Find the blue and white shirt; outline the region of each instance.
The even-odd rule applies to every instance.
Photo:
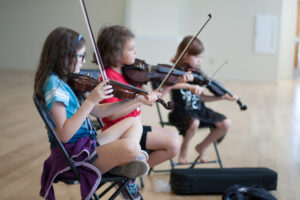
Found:
[[[79,108],[80,106],[78,99],[71,88],[62,80],[55,74],[51,74],[46,80],[42,88],[44,95],[47,110],[50,110],[55,102],[60,102],[64,104],[66,108],[67,119],[74,115]],[[87,120],[85,120],[79,129],[67,143],[75,143],[82,137],[86,137],[91,135],[87,122]],[[50,133],[48,131],[48,137],[51,144],[51,148],[55,147],[56,145]]]

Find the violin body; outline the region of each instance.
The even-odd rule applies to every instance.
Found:
[[[159,83],[162,82],[169,72],[171,70],[172,66],[165,64],[159,64],[155,66],[150,65],[145,62],[145,61],[138,59],[136,59],[134,64],[132,65],[127,65],[123,67],[122,68],[122,72],[128,82],[133,85],[141,85],[146,84],[150,81],[155,83]],[[176,69],[172,71],[172,72],[168,78],[165,83],[165,85],[170,86],[175,84],[178,82],[179,78],[183,76],[187,72],[180,70]],[[201,76],[192,73],[193,77],[194,75],[194,80],[200,85],[204,85],[208,82],[205,77]]]
[[[122,67],[122,72],[128,82],[133,85],[141,85],[146,84],[150,81],[157,82],[162,82],[168,73],[170,71],[171,67],[170,65],[162,65],[152,66],[148,64],[144,61],[139,59],[136,59],[134,64]],[[172,85],[176,84],[179,79],[179,77],[184,75],[185,72],[174,70],[172,74],[169,77],[166,83],[166,85]]]
[[[69,77],[67,82],[70,87],[74,90],[78,92],[91,92],[100,82],[97,80],[93,78],[86,75],[80,74],[71,74]],[[138,94],[147,94],[147,92],[138,88],[133,87],[125,85],[121,83],[111,80],[110,80],[109,84],[112,85],[113,89],[113,95],[118,98],[123,99],[133,99]]]
[[[68,85],[74,90],[78,91],[79,92],[89,92],[93,90],[99,83],[99,81],[93,78],[86,75],[81,74],[77,74],[73,73],[74,74],[70,74],[67,81]]]

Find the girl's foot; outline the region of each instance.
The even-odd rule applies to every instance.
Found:
[[[198,152],[199,156],[199,161],[205,163],[209,162],[205,159],[205,153],[206,149],[201,145],[201,143],[197,145],[196,144],[195,150]]]
[[[178,163],[185,164],[189,163],[188,162],[187,159],[187,155],[186,151],[182,151],[182,153],[181,151],[178,159]]]

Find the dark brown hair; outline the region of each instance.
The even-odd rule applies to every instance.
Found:
[[[203,44],[199,39],[195,38],[195,39],[189,47],[185,53],[185,55],[192,55],[194,56],[204,52],[204,48]],[[177,59],[178,59],[180,55],[186,47],[190,41],[193,37],[194,36],[186,36],[181,42],[178,47],[177,50],[176,54],[173,59],[170,60],[172,61],[170,62],[175,63]],[[186,65],[185,61],[182,58],[177,65],[178,66],[180,67]]]
[[[43,98],[44,96],[42,91],[42,87],[46,79],[50,74],[52,72],[56,73],[60,79],[66,81],[68,75],[74,72],[77,59],[76,56],[77,51],[81,49],[85,44],[85,39],[78,33],[70,29],[62,27],[58,27],[51,32],[48,36],[43,46],[37,70],[35,76],[34,91],[39,97]]]
[[[121,61],[124,47],[128,39],[134,38],[134,34],[127,28],[123,26],[116,25],[112,26],[102,27],[99,32],[97,40],[97,45],[105,68],[109,67],[113,67],[118,63]],[[93,62],[96,63],[96,58],[94,53],[94,57]]]

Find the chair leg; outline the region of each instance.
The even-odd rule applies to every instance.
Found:
[[[93,196],[94,198],[93,199],[97,200],[101,200],[100,199],[95,192]]]
[[[133,200],[132,196],[128,190],[126,186],[129,182],[130,180],[126,181],[124,181],[120,186],[113,194],[109,199],[109,200],[113,200],[120,194],[121,190],[125,189],[128,193],[129,194],[129,198],[130,196]],[[113,184],[113,185],[117,185],[115,184],[117,183]]]
[[[117,183],[115,182],[111,184],[110,185],[110,186],[105,189],[99,196],[99,198],[101,198],[114,187]],[[117,189],[117,191],[118,191],[118,190]]]
[[[197,162],[200,157],[201,156],[197,156],[195,160],[193,161],[191,166],[188,168],[194,168],[197,163],[198,165],[198,162]]]
[[[174,159],[170,159],[171,170],[172,169],[174,169],[176,165],[173,160]]]
[[[215,140],[214,142],[213,142],[217,157],[220,168],[224,168],[223,167],[220,155],[218,150],[217,143]]]
[[[140,179],[141,188],[144,188],[144,182],[142,177],[138,178]]]

